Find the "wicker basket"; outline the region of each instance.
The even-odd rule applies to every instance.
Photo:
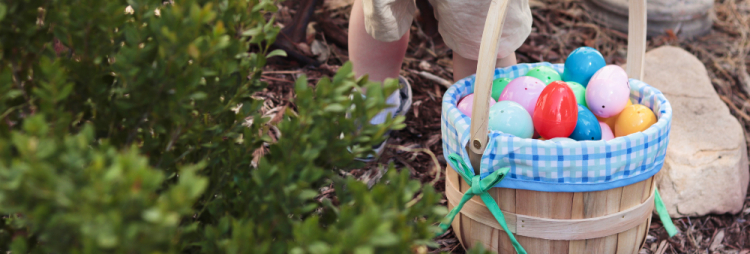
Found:
[[[487,17],[476,76],[469,77],[454,84],[443,97],[442,130],[444,155],[452,157],[446,171],[446,193],[449,209],[458,206],[465,194],[471,189],[469,177],[478,176],[482,179],[502,169],[508,172],[487,192],[494,202],[488,202],[476,196],[464,203],[451,225],[462,244],[468,248],[481,244],[488,249],[502,253],[516,253],[511,239],[515,239],[529,253],[638,253],[648,231],[655,200],[659,199],[653,178],[663,165],[671,123],[671,106],[660,91],[640,81],[645,50],[645,0],[630,0],[630,32],[628,50],[628,74],[630,78],[632,100],[653,109],[659,121],[645,131],[607,141],[588,141],[564,143],[519,138],[504,133],[487,131],[489,104],[477,102],[488,101],[493,79],[500,77],[516,78],[535,66],[546,65],[562,72],[563,65],[546,63],[524,64],[498,69],[494,67],[498,40],[501,30],[507,1],[493,0]],[[458,100],[474,91],[474,108],[471,119],[456,108]],[[474,174],[460,176],[457,170],[467,170],[453,160],[458,157],[471,164]],[[493,215],[486,206],[491,203],[501,210],[502,216]],[[508,226],[505,230],[500,225],[501,217]],[[511,237],[505,232],[511,232],[516,238]]]

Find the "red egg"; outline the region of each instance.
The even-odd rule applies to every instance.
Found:
[[[534,113],[532,117],[535,130],[545,139],[550,139],[560,137],[568,137],[574,131],[578,117],[578,110],[575,95],[566,83],[559,81],[555,81],[546,86],[541,93],[535,107]]]

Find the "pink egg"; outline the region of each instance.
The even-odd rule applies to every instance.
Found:
[[[626,107],[630,92],[629,81],[625,72],[621,67],[614,65],[607,65],[598,71],[589,82],[586,91],[586,101],[590,110],[597,116],[604,118],[610,117],[618,114]]]
[[[607,141],[608,141],[614,138],[614,135],[611,129],[607,124],[603,122],[599,122],[600,127],[601,125],[602,136],[602,140]]]
[[[459,101],[458,106],[457,106],[460,111],[467,116],[471,117],[472,110],[473,110],[474,95],[473,93],[466,96]],[[489,105],[490,107],[496,103],[496,101],[494,101],[490,96],[489,101]]]
[[[628,78],[626,71],[624,69],[617,65],[606,65],[600,69],[594,74],[590,80],[601,79],[623,79],[627,80]]]
[[[545,83],[537,78],[529,76],[522,76],[511,81],[505,88],[499,98],[499,101],[510,100],[518,103],[521,105],[533,116],[537,101],[542,91],[546,86]]]

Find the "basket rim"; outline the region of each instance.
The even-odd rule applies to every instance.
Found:
[[[655,123],[645,130],[643,132],[658,129],[658,126],[660,126],[671,120],[671,114],[664,117],[658,117],[657,123]],[[445,94],[449,94],[450,90],[455,88],[454,86],[462,84],[469,80],[472,84],[475,82],[476,74],[472,74],[472,75],[457,81],[453,84],[448,89]],[[553,66],[557,65],[564,66],[564,64],[560,63],[538,62],[540,63],[521,63],[514,65],[514,66],[523,65],[548,64]],[[611,140],[607,141],[603,141],[605,143],[614,141],[615,140],[622,140],[628,137],[634,138],[637,134],[642,132],[638,132],[626,136],[616,137]],[[628,80],[635,80],[641,82],[651,89],[656,92],[655,94],[663,94],[661,91],[654,87],[649,85],[643,81],[632,78]],[[443,97],[443,106],[448,105],[452,107],[457,109],[457,105],[450,103],[445,103],[445,97]],[[499,71],[503,71],[512,68],[513,66],[508,67],[500,68],[496,68],[496,75]],[[553,143],[557,141],[534,139],[540,142],[551,142]],[[666,106],[671,110],[671,104],[667,103],[659,105],[661,106]],[[577,142],[601,142],[603,140],[587,141],[574,141]],[[492,130],[488,130],[488,132],[492,132],[503,133],[501,132]],[[657,126],[660,122],[663,123]]]

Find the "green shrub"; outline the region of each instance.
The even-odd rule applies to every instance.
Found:
[[[382,181],[369,189],[366,184],[340,173],[361,166],[352,159],[372,152],[371,146],[382,141],[387,130],[403,128],[403,116],[377,125],[364,124],[385,106],[385,96],[396,90],[397,82],[392,80],[381,84],[354,78],[350,65],[344,65],[332,79],[324,78],[313,87],[301,76],[295,85],[294,106],[287,107],[271,122],[259,112],[264,102],[255,95],[268,85],[259,80],[268,57],[284,56],[284,52],[267,50],[279,32],[272,19],[277,4],[269,0],[177,0],[172,4],[151,0],[104,1],[100,0],[0,0],[0,192],[0,209],[4,222],[0,226],[0,250],[23,253],[400,253],[424,250],[436,230],[434,224],[447,211],[437,204],[441,196],[431,188],[410,179],[408,171],[399,172],[390,165]],[[321,195],[320,189],[335,186],[335,195]],[[268,150],[262,158],[252,157],[259,148]]]

